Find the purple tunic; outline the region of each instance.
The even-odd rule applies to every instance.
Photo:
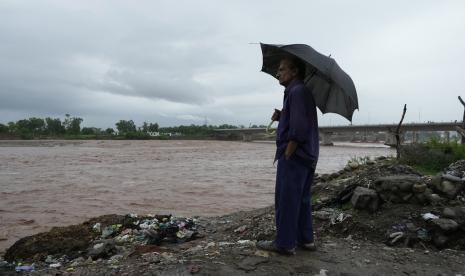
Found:
[[[275,157],[275,160],[282,158],[289,141],[294,141],[298,143],[297,151],[290,158],[315,168],[319,153],[319,134],[316,108],[312,94],[305,86],[301,80],[294,80],[285,89],[284,94],[283,107],[281,111],[276,140],[277,149]]]

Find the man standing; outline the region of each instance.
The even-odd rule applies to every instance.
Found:
[[[276,110],[271,120],[279,120],[276,139],[277,149],[275,159],[278,163],[277,168],[275,199],[276,224],[277,232],[275,241],[261,241],[256,244],[259,249],[277,252],[283,254],[291,255],[295,253],[296,244],[303,249],[316,250],[313,233],[310,190],[319,154],[319,138],[316,108],[312,94],[304,85],[303,80],[305,73],[305,64],[300,60],[292,56],[281,59],[277,75],[280,84],[285,87],[282,111]]]

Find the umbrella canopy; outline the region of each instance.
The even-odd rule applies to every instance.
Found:
[[[292,55],[304,61],[306,65],[306,69],[304,83],[312,93],[316,104],[322,113],[336,113],[352,121],[352,116],[355,109],[358,109],[358,100],[355,87],[351,78],[341,69],[333,58],[321,54],[308,45],[302,44],[279,45],[275,44],[266,44],[260,43],[263,56],[263,62],[262,71],[276,77],[281,59],[287,56]]]

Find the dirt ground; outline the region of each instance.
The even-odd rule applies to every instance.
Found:
[[[368,237],[360,239],[349,237],[335,237],[329,232],[316,231],[318,242],[318,252],[309,252],[300,250],[293,256],[283,256],[258,250],[252,241],[242,242],[245,238],[261,235],[260,238],[273,238],[273,207],[247,212],[241,212],[212,219],[199,219],[197,223],[200,231],[204,233],[206,237],[179,244],[167,244],[157,247],[141,247],[130,249],[131,253],[117,261],[103,260],[82,262],[71,269],[69,264],[58,269],[50,268],[45,264],[37,263],[37,270],[30,275],[110,275],[285,275],[452,275],[465,274],[465,252],[451,249],[444,250],[402,247],[390,247],[382,243],[373,241]],[[17,275],[14,271],[3,270],[4,275]],[[321,229],[321,223],[317,219],[315,223],[317,229]],[[241,234],[237,230],[241,227],[245,228]]]

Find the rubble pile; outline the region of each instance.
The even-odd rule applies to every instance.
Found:
[[[19,240],[7,250],[4,259],[8,262],[13,263],[18,261],[31,263],[36,262],[43,262],[51,268],[59,268],[65,264],[79,264],[85,261],[90,262],[101,259],[109,259],[114,261],[135,252],[142,246],[151,246],[155,249],[163,243],[184,243],[201,237],[195,223],[197,219],[187,218],[177,218],[170,215],[148,215],[140,217],[134,213],[123,216],[119,215],[107,215],[95,218],[81,224],[64,227],[56,227],[48,232],[26,237]],[[17,263],[16,270],[35,270],[34,266]]]
[[[437,248],[453,247],[461,250],[465,250],[465,200],[464,196],[465,184],[465,161],[462,160],[452,164],[437,176],[423,176],[410,167],[400,164],[388,159],[373,160],[368,164],[350,164],[343,170],[328,176],[319,177],[322,181],[316,185],[325,187],[324,189],[318,188],[319,194],[323,194],[329,190],[330,196],[322,196],[315,206],[314,217],[323,222],[320,230],[328,230],[338,235],[353,235],[378,241],[382,241],[389,245],[413,246],[418,245],[424,247],[431,245]]]

